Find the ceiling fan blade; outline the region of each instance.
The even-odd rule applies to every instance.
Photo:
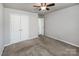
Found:
[[[54,6],[55,6],[55,3],[50,3],[52,4],[48,4],[47,7]]]
[[[35,6],[32,7],[41,7],[39,6],[33,5]]]
[[[41,10],[40,8],[39,11]]]
[[[43,6],[43,3],[41,3],[41,6]]]
[[[48,8],[46,8],[46,10],[51,10]]]

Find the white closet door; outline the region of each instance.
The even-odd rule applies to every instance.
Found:
[[[38,19],[39,27],[39,34],[44,35],[44,18],[40,18]]]
[[[12,43],[16,43],[16,42],[20,41],[20,16],[17,14],[12,14],[14,13],[10,14],[10,37],[11,41],[10,39],[11,43],[10,41],[11,45]]]
[[[24,14],[22,15],[21,16],[21,40],[25,40],[29,39],[29,16]]]

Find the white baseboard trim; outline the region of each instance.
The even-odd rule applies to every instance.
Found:
[[[13,43],[9,43],[4,45],[4,47],[8,46],[12,44],[19,43],[17,42]],[[38,37],[39,36],[35,36],[33,37],[32,37],[26,40],[30,40]],[[22,40],[18,42],[24,41],[25,40]]]
[[[4,48],[5,47],[3,47],[0,52],[0,56],[2,56],[2,55]]]
[[[74,44],[64,40],[62,40],[53,36],[44,35],[50,38],[53,38],[59,41],[64,42],[73,46],[78,47],[79,47],[79,45]]]

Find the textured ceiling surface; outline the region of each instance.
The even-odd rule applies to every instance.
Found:
[[[49,7],[51,9],[48,11],[40,11],[36,8],[32,6],[35,5],[39,5],[39,2],[38,4],[36,3],[5,3],[3,4],[5,8],[10,8],[22,10],[26,11],[31,12],[42,14],[46,14],[50,12],[51,12],[65,8],[75,5],[79,4],[77,3],[55,3],[55,6]]]

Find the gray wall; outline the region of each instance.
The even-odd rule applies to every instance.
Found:
[[[75,5],[77,6],[74,6],[67,8],[57,11],[50,13],[46,15],[45,16],[45,35],[51,37],[52,38],[56,38],[57,40],[64,41],[65,42],[79,47],[79,5]]]
[[[3,40],[4,42],[3,35],[4,35],[3,30],[4,30],[3,27],[3,6],[4,5],[0,4],[0,54],[1,56],[4,46]]]

